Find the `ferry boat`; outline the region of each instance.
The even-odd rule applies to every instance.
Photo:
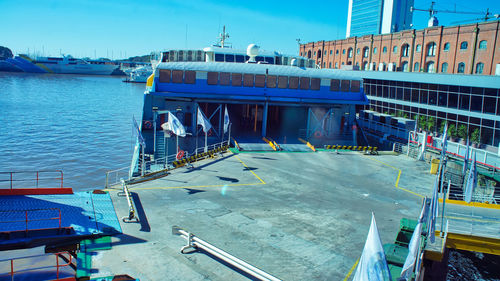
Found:
[[[131,174],[144,173],[140,170],[149,168],[139,163],[148,160],[168,159],[168,151],[175,151],[180,147],[187,150],[194,148],[193,144],[201,133],[197,120],[199,109],[206,117],[213,127],[208,133],[208,142],[213,144],[224,140],[222,116],[224,108],[227,107],[231,121],[232,135],[242,138],[285,137],[292,139],[326,138],[349,144],[353,142],[351,127],[355,122],[356,106],[367,104],[368,100],[363,92],[361,79],[351,77],[345,71],[317,69],[312,60],[303,57],[283,55],[277,52],[260,52],[258,46],[250,44],[245,52],[237,51],[221,46],[214,46],[199,50],[174,50],[162,53],[161,60],[148,80],[144,100],[142,123],[139,130],[144,140],[143,144],[137,142],[131,165]],[[161,125],[167,122],[169,113],[175,115],[185,128],[188,135],[175,146],[173,141],[169,145]]]
[[[8,62],[26,72],[33,73],[47,73],[70,74],[82,74],[105,75],[110,75],[119,67],[115,63],[101,59],[97,60],[87,60],[75,58],[69,55],[61,57],[38,57],[33,59],[27,55],[20,54],[15,57],[7,60]]]

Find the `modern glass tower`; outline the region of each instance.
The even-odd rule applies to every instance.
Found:
[[[414,2],[413,0],[349,0],[349,6],[347,26],[346,37],[360,36],[372,34],[382,34],[396,32],[411,28],[412,22],[412,13],[410,9]]]

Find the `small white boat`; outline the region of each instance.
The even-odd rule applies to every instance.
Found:
[[[149,76],[153,73],[153,69],[151,65],[143,65],[145,66],[140,66],[125,72],[127,75],[125,82],[138,83],[146,83],[147,80]]]

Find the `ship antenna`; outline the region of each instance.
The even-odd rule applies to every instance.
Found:
[[[223,31],[220,35],[220,43],[222,48],[224,48],[224,44],[225,40],[229,38],[229,34],[225,32],[225,24],[223,27]]]

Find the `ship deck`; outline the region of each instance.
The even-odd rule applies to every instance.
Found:
[[[180,168],[163,178],[130,186],[141,223],[121,223],[124,235],[113,237],[113,248],[93,255],[93,277],[115,274],[126,274],[145,280],[242,280],[249,278],[202,252],[181,254],[180,249],[187,242],[180,237],[172,235],[172,226],[179,226],[231,254],[281,279],[288,280],[342,280],[351,274],[363,248],[371,218],[371,211],[375,214],[383,243],[392,243],[399,228],[399,220],[403,217],[416,218],[420,211],[422,195],[430,195],[434,176],[429,174],[427,164],[402,156],[387,155],[371,156],[355,152],[322,152],[313,153],[229,153],[213,162],[203,161],[196,163],[194,169]],[[128,214],[127,200],[116,195],[119,190],[110,189],[119,218]]]

